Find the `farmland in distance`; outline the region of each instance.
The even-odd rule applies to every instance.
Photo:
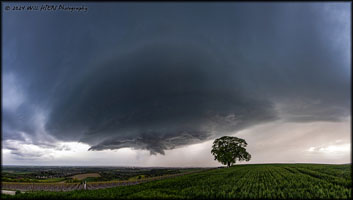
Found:
[[[180,176],[138,184],[139,185],[121,186],[107,189],[89,190],[79,190],[67,192],[50,192],[46,191],[36,192],[28,192],[11,196],[2,194],[2,198],[11,199],[104,199],[120,198],[121,199],[139,199],[143,198],[148,199],[164,198],[177,199],[280,199],[351,199],[352,195],[351,165],[301,164],[252,164],[248,165],[238,165],[228,168],[212,169]]]

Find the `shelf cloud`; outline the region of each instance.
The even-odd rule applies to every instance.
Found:
[[[38,145],[49,145],[54,141],[77,141],[89,144],[92,151],[111,149],[129,148],[149,150],[151,154],[164,154],[166,150],[206,141],[220,136],[232,134],[259,124],[280,120],[291,122],[340,121],[350,116],[350,57],[347,53],[350,48],[350,16],[348,4],[299,4],[295,3],[279,4],[220,4],[215,7],[207,4],[183,6],[179,4],[147,6],[142,10],[140,4],[117,4],[113,10],[103,5],[98,6],[86,13],[76,17],[66,14],[44,17],[40,14],[29,13],[17,16],[7,13],[4,17],[4,46],[10,53],[4,54],[3,77],[3,140],[25,140]],[[93,25],[83,25],[89,20]],[[27,36],[17,36],[25,31]],[[25,26],[10,26],[19,23]],[[126,10],[136,14],[131,16]],[[57,36],[54,41],[52,34]]]
[[[91,70],[73,87],[71,92],[61,97],[50,113],[46,127],[48,131],[59,139],[70,140],[78,134],[82,134],[80,140],[92,145],[91,150],[113,149],[127,147],[147,149],[154,153],[163,153],[167,149],[172,149],[179,146],[198,142],[250,126],[254,124],[272,120],[276,118],[272,103],[265,99],[255,99],[250,96],[246,95],[246,91],[239,87],[233,75],[234,71],[231,67],[218,62],[200,48],[186,48],[182,45],[176,46],[154,44],[131,52],[124,56]]]

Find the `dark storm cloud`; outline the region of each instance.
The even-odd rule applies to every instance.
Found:
[[[15,16],[5,15],[5,46],[13,53],[4,55],[4,72],[15,74],[26,99],[16,110],[4,108],[5,139],[13,138],[16,132],[23,132],[30,136],[35,136],[39,126],[37,122],[31,124],[31,113],[36,113],[37,106],[45,118],[39,121],[44,125],[43,132],[64,141],[81,141],[91,145],[91,150],[115,149],[126,147],[149,150],[153,153],[163,154],[165,150],[210,139],[262,123],[279,119],[304,122],[321,121],[338,121],[350,115],[350,65],[349,4],[299,4],[295,3],[269,4],[169,4],[137,4],[91,5],[89,13],[74,16],[62,13],[46,16],[36,14]],[[24,112],[23,123],[16,117],[18,112]],[[23,23],[25,26],[14,26],[9,24]],[[12,34],[26,31],[27,35]],[[54,39],[48,35],[56,35]]]
[[[11,150],[11,154],[15,155],[17,159],[24,160],[31,159],[35,159],[45,155],[45,153],[39,152],[34,152],[26,151],[21,148],[21,146],[15,146],[10,144],[6,144],[4,145],[6,149]]]
[[[68,94],[55,104],[48,119],[47,130],[61,139],[71,139],[81,132],[80,140],[93,145],[92,150],[110,148],[132,147],[149,149],[153,152],[163,153],[163,149],[168,149],[198,141],[202,141],[216,134],[222,134],[243,128],[250,125],[274,119],[275,115],[271,103],[265,100],[248,98],[242,89],[237,88],[237,84],[232,75],[234,71],[230,67],[212,58],[212,54],[205,52],[201,49],[190,46],[186,49],[181,45],[166,45],[153,43],[155,44],[138,49],[133,50],[111,62],[88,71]]]

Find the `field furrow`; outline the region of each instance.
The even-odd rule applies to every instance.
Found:
[[[31,192],[4,197],[8,199],[49,199],[53,198],[70,199],[114,199],[159,199],[157,198],[170,199],[351,199],[352,195],[352,183],[340,175],[345,173],[351,176],[350,170],[351,165],[334,166],[330,165],[288,164],[257,164],[255,165],[239,165],[228,168],[216,169],[188,174],[181,176],[174,175],[165,180],[160,177],[153,178],[149,181],[110,182],[88,183],[86,191],[52,192]],[[82,189],[82,184],[76,184],[66,188],[67,190],[76,189]],[[64,190],[63,185],[57,184],[57,190]],[[329,174],[320,172],[327,167]]]

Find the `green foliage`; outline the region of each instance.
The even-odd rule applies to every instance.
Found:
[[[45,179],[36,181],[36,182],[45,183],[49,183],[54,182],[52,183],[56,182],[65,181],[65,178],[47,178],[49,179]]]
[[[64,182],[69,183],[81,183],[81,180],[69,178],[64,179],[67,180]]]
[[[2,195],[3,199],[107,199],[241,199],[346,199],[352,199],[351,165],[294,164],[254,164],[252,165],[238,165],[228,168],[206,170],[202,172],[161,180],[135,185],[95,190],[80,190],[68,192],[34,192],[22,193],[14,196]]]
[[[251,155],[247,152],[245,148],[247,144],[245,140],[240,138],[227,136],[223,136],[223,137],[216,139],[213,144],[211,152],[214,156],[216,161],[217,160],[223,164],[228,166],[228,167],[236,163],[236,160],[243,161],[248,161],[251,159]]]
[[[88,177],[86,178],[82,181],[80,182],[85,182],[83,181],[90,182],[96,182],[101,180],[100,177]]]

